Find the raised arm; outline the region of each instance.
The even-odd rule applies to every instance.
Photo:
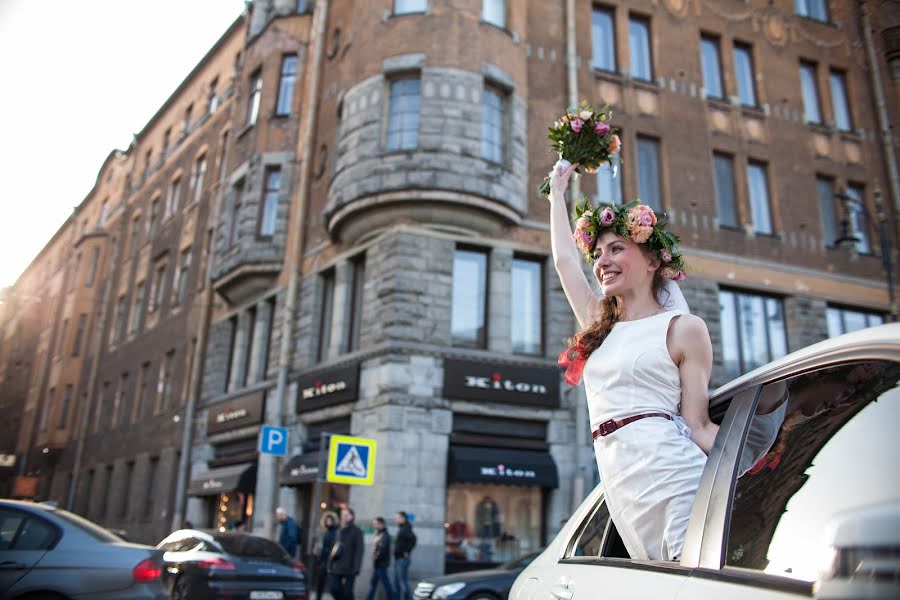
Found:
[[[550,211],[551,245],[555,268],[559,276],[564,292],[581,328],[585,327],[591,323],[591,307],[594,297],[594,293],[581,267],[582,258],[574,241],[565,202],[565,192],[568,186],[569,180],[577,165],[572,165],[567,168],[558,162],[551,173]]]

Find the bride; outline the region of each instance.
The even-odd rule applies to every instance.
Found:
[[[570,228],[564,195],[575,166],[558,162],[550,176],[551,240],[554,263],[566,296],[582,330],[573,339],[573,345],[560,356],[560,363],[568,366],[566,380],[574,386],[583,371],[595,454],[610,515],[632,559],[676,560],[680,555],[694,497],[704,465],[719,427],[708,419],[708,385],[712,363],[712,348],[705,321],[689,312],[675,280],[683,279],[682,260],[664,223],[646,205],[602,206],[585,211],[576,225],[576,238]],[[599,301],[581,267],[579,248],[590,262],[603,294]]]

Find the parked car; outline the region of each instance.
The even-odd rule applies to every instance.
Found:
[[[758,368],[718,389],[711,395],[710,412],[720,429],[699,483],[680,560],[672,562],[631,560],[609,516],[600,485],[583,502],[549,546],[516,579],[509,600],[635,598],[710,600],[714,599],[881,598],[900,598],[900,437],[895,433],[900,420],[900,323],[855,332],[814,345]]]
[[[163,581],[173,600],[202,600],[226,597],[232,600],[305,600],[307,596],[305,569],[302,563],[292,560],[281,546],[270,540],[243,532],[189,529],[183,529],[172,533],[158,544],[157,548],[164,552],[165,571]]]
[[[48,598],[89,598],[93,600],[162,600],[167,597],[161,582],[162,552],[150,546],[128,543],[101,527],[79,516],[49,504],[0,499],[0,597],[4,600]]]
[[[492,569],[463,572],[429,579],[419,582],[415,589],[414,594],[415,600],[506,600],[512,585],[518,575],[541,552],[532,552]]]

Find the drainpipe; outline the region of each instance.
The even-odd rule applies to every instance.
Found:
[[[887,169],[890,189],[895,216],[900,213],[900,177],[898,177],[897,161],[892,142],[891,127],[887,112],[885,97],[881,81],[880,66],[876,56],[874,43],[872,37],[868,3],[864,0],[859,0],[860,22],[875,102],[879,128],[879,132]]]
[[[295,232],[285,256],[285,266],[291,271],[281,321],[281,341],[279,353],[277,384],[271,409],[267,407],[268,420],[275,426],[282,426],[288,374],[290,366],[294,318],[296,310],[296,299],[302,267],[301,255],[304,244],[305,223],[311,176],[311,156],[314,146],[315,118],[318,106],[320,72],[323,53],[324,39],[329,0],[317,0],[314,10],[312,36],[313,54],[308,64],[305,106],[306,110],[304,115],[296,154],[300,156],[299,177],[297,181],[296,210],[293,222],[288,230]],[[274,536],[275,524],[273,519],[279,491],[278,476],[278,462],[275,456],[268,454],[259,454],[259,468],[262,482],[270,482],[269,494],[261,494],[262,506],[258,507],[264,516],[264,534],[270,538]]]

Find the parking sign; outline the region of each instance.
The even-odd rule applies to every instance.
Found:
[[[287,454],[288,428],[263,425],[260,435],[259,452],[265,454],[270,454],[280,456],[284,456]]]

